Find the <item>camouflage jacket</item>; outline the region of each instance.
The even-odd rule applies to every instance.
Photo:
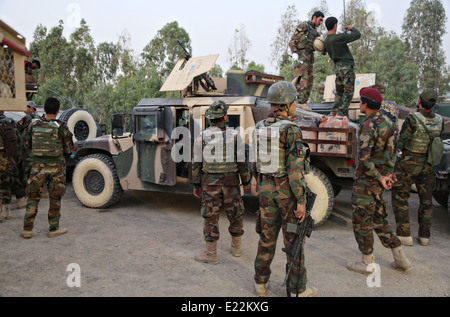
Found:
[[[258,173],[256,163],[252,163],[252,172],[257,181],[259,195],[269,198],[275,199],[287,199],[294,196],[299,204],[306,204],[306,184],[304,176],[305,174],[305,160],[303,148],[302,135],[300,128],[296,126],[290,126],[280,133],[280,147],[285,148],[286,156],[285,166],[287,167],[287,176],[279,177],[275,177],[268,175]],[[279,115],[275,117],[271,112],[268,119],[264,120],[264,125],[268,127],[274,123],[281,120],[291,120],[284,116]]]
[[[301,51],[306,50],[309,54],[314,53],[315,50],[313,45],[314,41],[319,35],[316,27],[309,21],[303,22],[299,24],[294,33],[289,44],[292,53],[298,53]]]
[[[28,114],[22,118],[17,124],[21,137],[21,139],[25,142],[27,135],[28,128],[32,121],[38,119],[38,116],[35,114]],[[21,149],[22,160],[25,161],[32,161],[32,155],[30,149],[27,149],[24,145]]]
[[[72,151],[73,145],[73,140],[72,142],[73,135],[69,130],[66,124],[58,121],[59,124],[58,135],[58,139],[62,142],[63,154],[66,155],[70,155]],[[26,149],[32,151],[32,136],[34,127],[45,127],[49,121],[57,121],[57,120],[49,120],[44,117],[42,117],[37,120],[31,123],[28,128],[26,134],[25,145]],[[56,157],[39,157],[33,156],[33,163],[42,163],[46,164],[61,163],[65,164],[65,160],[64,156]]]
[[[17,125],[15,121],[12,119],[3,114],[1,115],[0,116],[0,120],[2,120],[6,122],[15,129],[16,133],[17,140],[17,144],[19,151],[15,157],[11,157],[7,159],[9,159],[11,164],[15,163],[19,163],[21,159],[21,150],[23,147],[23,139],[22,139]],[[0,155],[4,155],[1,153],[0,151]]]
[[[412,138],[414,133],[418,130],[417,124],[418,125],[419,123],[414,118],[413,119],[411,114],[410,113],[405,120],[404,124],[403,124],[401,132],[397,140],[396,145],[397,149],[402,150],[404,150],[406,145],[407,145]],[[435,116],[436,115],[431,112],[427,111],[423,109],[420,109],[419,112],[424,115],[425,118],[434,118]],[[442,129],[441,134],[444,128],[444,125],[442,125]]]
[[[195,160],[193,160],[192,167],[192,182],[195,188],[198,188],[202,186],[212,185],[231,186],[239,186],[241,182],[245,186],[251,183],[251,174],[246,162],[237,162],[238,172],[220,173],[206,173],[203,169],[203,162],[198,162]],[[203,149],[201,145],[203,142],[201,134],[195,141],[196,145],[196,148]],[[223,130],[227,127],[218,127]]]
[[[359,137],[358,160],[359,160],[356,172],[356,179],[378,180],[382,176],[386,176],[393,172],[396,159],[395,150],[395,143],[398,131],[396,125],[387,117],[382,115],[380,111],[378,111],[366,119],[360,130]]]

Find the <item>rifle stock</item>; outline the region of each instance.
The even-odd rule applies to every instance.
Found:
[[[312,210],[317,196],[316,194],[307,189],[307,206],[306,204],[307,215],[304,221],[300,223],[294,224],[287,224],[286,232],[296,234],[297,237],[291,250],[287,250],[283,248],[284,252],[289,255],[290,261],[287,265],[287,270],[285,278],[282,286],[285,287],[293,265],[296,260],[301,257],[301,254],[305,237],[310,238],[314,227],[314,220],[311,215]]]

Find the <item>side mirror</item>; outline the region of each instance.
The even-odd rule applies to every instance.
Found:
[[[111,117],[111,123],[112,139],[116,139],[124,136],[125,130],[126,120],[129,119],[130,115],[128,114],[113,114]]]

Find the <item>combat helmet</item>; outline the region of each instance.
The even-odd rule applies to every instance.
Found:
[[[206,112],[205,117],[210,120],[223,118],[227,113],[229,106],[225,104],[225,102],[221,100],[214,102]]]
[[[280,81],[272,85],[269,89],[267,98],[269,103],[275,105],[288,105],[292,103],[296,98],[298,94],[296,87],[292,83],[284,81]]]

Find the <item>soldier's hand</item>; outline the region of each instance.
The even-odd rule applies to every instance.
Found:
[[[251,187],[251,191],[253,196],[257,196],[258,195],[257,186],[256,182],[252,182]]]
[[[297,204],[297,210],[295,212],[295,216],[299,219],[300,223],[304,221],[306,216],[306,205]]]
[[[392,189],[392,185],[393,181],[390,176],[381,176],[379,179],[379,181],[386,190],[388,190]]]
[[[203,190],[202,188],[195,188],[193,192],[196,198],[197,197],[199,199],[201,199]]]
[[[298,53],[294,53],[292,54],[292,58],[294,61],[298,61],[299,57]]]

